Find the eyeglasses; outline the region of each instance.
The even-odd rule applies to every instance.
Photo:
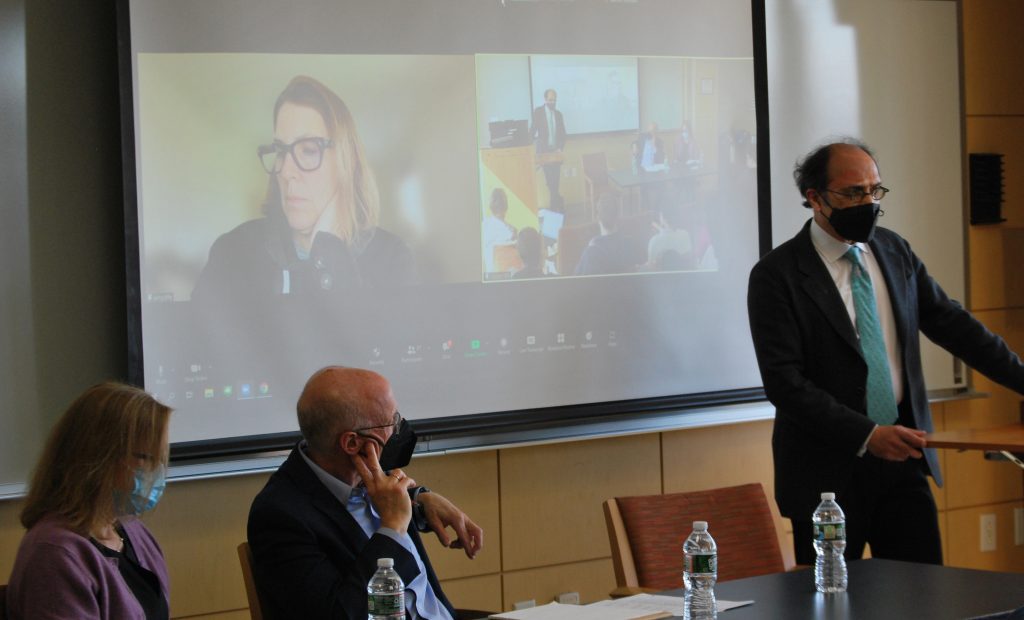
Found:
[[[398,411],[395,411],[393,421],[389,424],[363,427],[352,430],[358,434],[361,431],[392,427],[393,434],[398,434],[401,423],[403,419],[401,415]]]
[[[305,172],[311,172],[317,170],[322,164],[324,150],[333,146],[333,141],[327,138],[317,137],[298,139],[290,144],[286,144],[275,140],[272,144],[258,146],[258,155],[265,170],[270,174],[276,174],[281,172],[284,166],[287,155],[291,154],[294,162],[299,169]]]
[[[853,201],[859,201],[869,197],[876,201],[882,200],[890,190],[883,186],[879,185],[865,192],[862,188],[856,188],[846,191],[839,191],[827,189],[825,191],[838,195]]]

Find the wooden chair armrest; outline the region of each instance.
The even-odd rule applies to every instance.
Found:
[[[653,594],[659,592],[657,589],[634,586],[621,586],[616,588],[609,593],[610,598],[621,598],[643,593]]]

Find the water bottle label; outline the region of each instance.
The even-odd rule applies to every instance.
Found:
[[[693,554],[689,554],[685,556],[685,570],[693,574],[712,574],[717,572],[717,554],[703,554],[699,555]]]
[[[813,525],[813,535],[815,540],[824,541],[845,540],[845,523],[820,523]]]
[[[405,612],[404,591],[394,594],[374,594],[369,596],[368,601],[368,610],[370,614],[385,615],[393,615]]]

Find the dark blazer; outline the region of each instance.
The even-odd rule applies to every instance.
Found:
[[[367,538],[355,520],[319,480],[303,459],[296,448],[255,498],[248,518],[248,541],[252,549],[255,581],[267,604],[264,614],[271,619],[290,618],[319,619],[365,619],[367,615],[367,584],[375,571],[378,557],[392,557],[395,562],[395,568],[407,585],[419,572],[413,556],[390,537],[379,533]],[[409,533],[428,573],[428,579],[438,597],[455,618],[455,612],[443,593],[415,528],[410,527]]]
[[[859,458],[855,456],[875,425],[866,415],[866,388],[867,366],[860,352],[856,332],[834,283],[811,241],[808,224],[793,238],[766,255],[751,271],[748,293],[748,312],[754,345],[767,398],[776,406],[773,440],[776,500],[783,516],[809,520],[823,490],[842,493]],[[992,379],[1019,392],[1024,392],[1024,365],[999,336],[994,335],[941,289],[904,239],[888,229],[879,228],[870,244],[887,284],[901,349],[904,393],[899,409],[899,424],[932,432],[932,424],[922,370],[919,341],[919,332]],[[923,465],[940,486],[941,477],[934,449],[926,449]]]
[[[283,215],[276,214],[246,222],[219,237],[211,247],[208,260],[192,292],[192,299],[200,303],[238,304],[243,307],[283,293],[284,281],[289,283],[289,293],[295,295],[349,296],[354,288],[407,285],[415,282],[415,263],[411,251],[401,238],[379,227],[365,231],[359,244],[350,244],[331,234],[322,232],[317,234],[310,249],[310,260],[301,260],[297,257],[290,230]]]
[[[531,137],[535,140],[536,150],[537,153],[549,152],[563,149],[566,141],[566,132],[562,113],[558,109],[554,110],[555,129],[555,146],[553,149],[549,144],[549,132],[547,119],[545,105],[541,105],[533,110],[532,125],[530,132]]]

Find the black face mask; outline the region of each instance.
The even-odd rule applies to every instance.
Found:
[[[407,420],[403,418],[397,432],[392,435],[382,449],[379,460],[381,468],[386,471],[407,466],[410,462],[417,440],[417,436]]]
[[[866,243],[873,237],[878,217],[884,214],[878,202],[871,202],[840,209],[832,208],[832,214],[827,218],[832,227],[838,235],[847,240]]]

